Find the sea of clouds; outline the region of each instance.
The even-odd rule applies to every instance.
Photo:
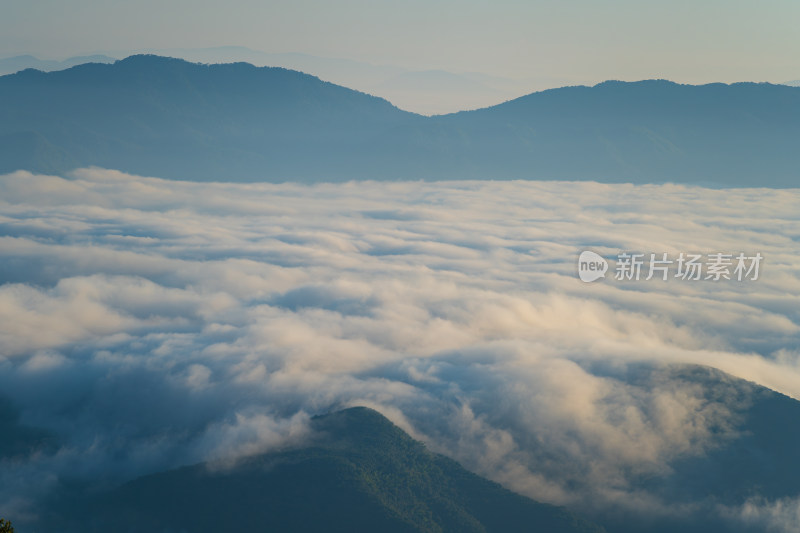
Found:
[[[700,456],[729,436],[734,407],[724,400],[708,401],[703,388],[652,370],[682,363],[707,365],[800,399],[800,274],[800,190],[741,189],[721,190],[682,186],[549,182],[361,182],[315,185],[190,183],[138,177],[103,169],[83,169],[63,178],[18,172],[0,178],[0,395],[12,403],[22,425],[46,429],[57,444],[44,451],[0,462],[0,515],[35,516],[38,501],[67,480],[90,479],[111,484],[172,467],[209,460],[221,466],[239,457],[301,442],[307,436],[309,416],[352,405],[373,406],[433,449],[523,494],[556,504],[631,505],[666,512],[656,497],[631,488],[631,478],[663,474],[677,457]],[[619,251],[760,254],[765,258],[757,281],[616,281],[611,270],[605,279],[588,285],[577,278],[577,255],[587,248],[612,259]],[[763,502],[727,511],[738,519],[779,523],[797,515],[796,501]],[[649,369],[646,379],[628,379],[636,368]]]

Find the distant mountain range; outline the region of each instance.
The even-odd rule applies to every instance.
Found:
[[[481,110],[428,117],[402,111],[384,100],[322,81],[310,75],[279,68],[257,68],[245,63],[205,65],[155,56],[135,56],[110,64],[86,64],[51,73],[28,70],[0,77],[0,173],[19,169],[61,173],[76,167],[94,165],[167,178],[234,181],[334,181],[354,179],[588,179],[604,181],[665,182],[784,187],[800,185],[800,87],[749,83],[690,86],[659,80],[636,82],[607,82],[591,87],[569,87],[539,92]]]
[[[82,64],[89,63],[113,63],[117,59],[101,54],[94,55],[70,57],[63,60],[43,60],[30,55],[22,55],[5,58],[0,58],[0,75],[12,74],[25,69],[35,69],[47,72],[61,70]]]
[[[184,59],[191,62],[208,63],[221,63],[244,62],[259,66],[280,67],[304,72],[336,84],[385,98],[401,109],[428,115],[448,113],[490,106],[528,93],[537,87],[551,87],[567,84],[562,80],[527,76],[521,80],[472,72],[451,72],[440,70],[415,71],[393,65],[377,65],[348,59],[323,57],[300,53],[268,53],[239,46],[218,47],[194,49],[160,49],[148,50],[143,53]],[[118,57],[126,57],[132,54],[123,54]]]
[[[537,77],[515,79],[472,72],[450,72],[439,70],[415,71],[393,65],[378,65],[347,59],[317,56],[301,53],[269,53],[238,46],[223,46],[208,48],[180,48],[143,50],[136,52],[111,51],[106,54],[69,58],[61,61],[41,60],[30,55],[0,59],[0,75],[13,73],[29,68],[47,71],[59,70],[87,62],[108,63],[137,53],[177,58],[199,63],[228,63],[245,62],[257,66],[278,67],[301,71],[342,86],[383,97],[402,109],[428,115],[454,112],[485,107],[526,94],[537,88],[566,85],[568,80]]]

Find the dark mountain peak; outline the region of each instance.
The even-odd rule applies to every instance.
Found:
[[[396,427],[393,423],[386,418],[383,414],[371,408],[364,406],[356,406],[317,415],[312,418],[314,424],[321,427],[336,424],[340,426],[367,425],[386,427]]]
[[[397,115],[414,116],[410,113],[399,110],[385,99],[333,84],[310,74],[280,67],[258,67],[246,62],[211,64],[191,62],[183,59],[149,54],[136,54],[111,63],[87,63],[61,71],[48,74],[48,82],[57,90],[58,82],[68,79],[90,82],[95,86],[86,89],[91,92],[97,92],[109,87],[118,92],[129,91],[133,88],[119,85],[119,80],[132,81],[140,85],[135,90],[145,90],[148,95],[160,97],[175,95],[177,100],[190,105],[193,97],[203,96],[202,101],[207,103],[210,91],[213,98],[221,98],[229,101],[261,95],[260,101],[243,101],[253,113],[258,113],[260,106],[273,106],[277,103],[295,103],[299,100],[307,104],[309,97],[319,101],[310,111],[320,107],[329,107],[347,101],[350,113],[363,114],[379,108],[383,113],[392,112]],[[103,98],[121,96],[107,93],[98,95]],[[189,113],[203,112],[203,109],[189,109]],[[187,94],[177,94],[184,90]]]
[[[118,60],[113,63],[115,65],[125,65],[148,64],[187,64],[191,63],[183,59],[157,55],[155,54],[135,54],[119,60]]]
[[[71,492],[56,506],[50,530],[91,532],[96,531],[190,531],[196,533],[218,531],[383,532],[387,533],[438,532],[503,532],[547,531],[551,533],[601,532],[600,528],[558,507],[535,502],[463,469],[453,461],[429,452],[376,411],[362,406],[313,417],[312,426],[325,433],[314,446],[264,454],[222,470],[201,464],[142,477],[109,491],[91,491],[83,495]]]
[[[352,429],[358,427],[371,427],[374,429],[396,428],[396,426],[381,413],[371,408],[364,406],[356,406],[313,416],[312,419],[314,426],[320,429],[335,427],[341,429]]]
[[[608,80],[595,84],[592,88],[600,88],[609,89],[631,87],[673,87],[681,85],[668,79],[646,79],[644,80],[631,81],[615,80]]]
[[[353,93],[362,94],[321,80],[315,76],[280,67],[257,67],[249,63],[243,62],[219,64],[208,64],[191,62],[183,59],[149,54],[137,54],[111,62],[88,62],[69,67],[62,70],[52,71],[29,68],[13,74],[0,76],[1,81],[29,71],[44,74],[44,80],[51,85],[50,91],[55,93],[60,88],[59,84],[65,81],[86,83],[88,92],[101,90],[103,85],[121,79],[135,79],[143,82],[164,84],[179,78],[198,82],[223,84],[230,81],[244,82],[250,86],[265,83],[280,83],[286,80],[301,80],[309,84],[324,85]],[[44,86],[36,90],[47,90]]]
[[[191,73],[195,75],[208,76],[219,74],[229,75],[233,73],[251,73],[258,72],[275,74],[280,73],[289,73],[298,74],[308,78],[317,79],[316,77],[295,71],[276,67],[257,67],[249,63],[241,62],[218,64],[211,64],[194,62],[179,58],[149,54],[136,54],[116,61],[108,66],[114,71],[138,72],[142,74],[148,74],[171,75],[183,73]]]
[[[220,77],[250,76],[249,80],[257,82],[267,79],[275,80],[282,77],[286,79],[304,80],[311,83],[324,84],[335,87],[335,85],[321,80],[315,76],[298,71],[280,67],[258,67],[246,62],[222,63],[201,63],[188,61],[184,59],[152,54],[136,54],[117,61],[109,66],[112,72],[116,71],[133,72],[143,75],[150,75],[173,76],[179,74],[190,74],[194,76],[207,78]]]
[[[654,99],[670,95],[675,98],[685,98],[691,100],[700,97],[706,98],[711,93],[756,97],[761,101],[768,101],[771,95],[778,93],[798,94],[792,91],[800,88],[773,84],[766,82],[745,82],[725,83],[717,82],[697,85],[680,83],[665,79],[647,79],[635,81],[607,80],[591,86],[580,85],[541,90],[486,109],[500,108],[510,103],[536,101],[548,98],[553,99],[575,98],[577,96],[582,100],[574,104],[582,105],[597,97],[610,98],[618,96],[627,97],[634,93]],[[752,103],[743,100],[743,104]]]
[[[764,89],[775,88],[781,88],[785,86],[781,84],[773,84],[769,82],[762,82],[744,81],[728,83],[719,82],[715,82],[700,84],[680,83],[665,79],[647,79],[634,81],[608,80],[596,84],[591,88],[602,89],[617,89],[617,90],[629,88],[647,89],[658,88],[670,88],[687,90],[708,89],[725,89],[760,88]]]
[[[47,75],[47,72],[34,68],[30,67],[18,71],[12,74],[8,74],[1,77],[4,78],[15,79],[25,79],[38,78],[40,79]]]
[[[408,449],[415,448],[419,451],[423,450],[424,446],[413,439],[379,412],[367,407],[359,406],[316,416],[312,420],[312,429],[320,434],[329,445],[354,447],[364,450]]]
[[[193,67],[198,69],[207,66],[200,63],[191,63],[183,59],[156,55],[152,54],[136,54],[116,61],[108,65],[110,69],[114,70],[127,69],[125,70],[147,68],[178,69],[189,68]]]

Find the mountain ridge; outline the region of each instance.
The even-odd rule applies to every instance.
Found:
[[[454,461],[430,452],[380,414],[366,407],[355,407],[312,418],[311,424],[318,436],[308,446],[252,456],[227,469],[210,468],[204,463],[141,477],[107,493],[90,494],[88,502],[72,497],[62,506],[64,514],[51,518],[52,526],[67,531],[124,531],[176,530],[193,532],[274,530],[279,531],[352,531],[425,532],[497,531],[602,532],[600,528],[563,509],[530,500],[463,469]]]
[[[143,474],[115,487],[104,478],[60,479],[58,488],[36,509],[43,520],[19,531],[58,531],[163,530],[210,531],[208,524],[224,522],[233,530],[272,529],[315,532],[336,522],[340,530],[437,531],[529,531],[531,524],[552,522],[562,528],[543,531],[598,531],[598,526],[615,533],[723,532],[750,533],[766,530],[768,523],[743,514],[750,503],[791,502],[800,497],[800,464],[795,457],[800,441],[800,428],[788,422],[800,418],[800,401],[707,366],[633,364],[622,368],[597,361],[586,370],[640,390],[684,388],[700,393],[699,400],[711,408],[704,445],[669,458],[664,468],[629,475],[624,487],[635,500],[630,503],[603,498],[596,486],[583,488],[565,463],[544,461],[535,441],[518,441],[531,456],[531,468],[540,475],[573,484],[576,499],[567,509],[533,501],[462,467],[454,460],[432,452],[379,413],[362,406],[311,417],[306,436],[269,451],[229,461],[214,461]],[[0,447],[0,459],[21,460],[28,453],[55,454],[65,445],[55,434],[23,423],[13,405],[0,399],[0,429],[7,434],[8,445]],[[437,420],[417,421],[415,427],[424,433],[434,428]],[[637,494],[661,503],[661,507],[635,504]],[[317,507],[326,510],[322,522],[307,522]],[[365,511],[354,528],[353,508]]]
[[[0,77],[0,159],[0,173],[23,169],[35,172],[64,173],[81,166],[99,166],[138,174],[177,179],[232,181],[313,182],[358,179],[532,179],[622,181],[637,183],[716,183],[729,186],[797,187],[800,162],[800,88],[762,83],[687,85],[662,80],[608,81],[592,86],[574,86],[537,92],[482,109],[428,117],[401,110],[384,99],[349,89],[294,70],[237,63],[205,65],[151,55],[138,55],[109,64],[90,63],[50,73],[28,70]]]

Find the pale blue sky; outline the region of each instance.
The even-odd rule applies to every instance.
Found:
[[[475,71],[515,77],[537,76],[590,81],[662,77],[689,83],[746,80],[777,82],[800,78],[800,3],[796,0],[765,0],[761,2],[735,0],[653,1],[647,0],[475,1],[301,0],[283,1],[234,0],[225,2],[205,0],[3,0],[0,9],[0,58],[28,52],[46,59],[105,51],[120,52],[145,48],[196,47],[239,45],[269,52],[302,52],[322,56],[349,58],[379,64],[391,64],[414,69],[443,69],[453,71]]]

